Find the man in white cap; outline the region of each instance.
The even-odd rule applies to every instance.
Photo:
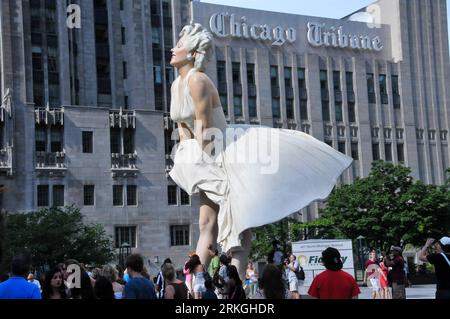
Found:
[[[432,239],[428,239],[425,245],[422,249],[419,254],[419,259],[424,262],[428,262],[434,265],[437,283],[436,299],[446,299],[450,300],[450,237],[442,237],[439,241]],[[428,248],[434,245],[436,253],[429,253]]]

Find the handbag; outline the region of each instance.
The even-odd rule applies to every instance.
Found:
[[[298,267],[300,268],[296,271],[295,270],[295,274],[297,278],[297,280],[303,280],[301,281],[305,280],[305,273],[302,267]]]

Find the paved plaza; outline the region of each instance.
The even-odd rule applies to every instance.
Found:
[[[435,299],[436,285],[417,285],[406,289],[406,295],[407,299]],[[359,296],[359,299],[371,299],[371,288],[365,287],[360,287],[361,293]],[[302,289],[301,294],[302,292],[302,298],[309,299],[306,289]]]

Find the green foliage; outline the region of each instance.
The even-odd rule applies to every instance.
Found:
[[[1,262],[1,270],[8,270],[11,258],[17,253],[25,250],[33,256],[33,265],[37,267],[52,266],[69,258],[73,258],[85,263],[104,264],[112,260],[113,254],[112,242],[101,225],[87,225],[82,222],[83,217],[78,208],[72,206],[61,209],[57,208],[45,209],[30,213],[3,213],[3,218],[5,223],[3,241],[3,254]]]
[[[450,228],[450,212],[449,181],[443,186],[426,185],[419,181],[414,182],[410,174],[410,169],[379,161],[373,163],[372,171],[367,178],[357,179],[350,185],[344,185],[336,189],[328,198],[326,208],[321,211],[321,218],[306,225],[304,227],[317,228],[320,237],[327,238],[344,238],[355,239],[360,235],[366,237],[368,244],[375,247],[380,240],[384,248],[391,244],[398,244],[402,241],[414,245],[422,245],[427,237],[438,237],[448,232]]]
[[[268,255],[273,251],[272,242],[275,240],[279,241],[281,247],[283,252],[286,253],[290,252],[291,249],[290,244],[292,238],[297,238],[298,228],[294,228],[295,220],[287,218],[278,222],[253,229],[252,232],[254,239],[252,242],[251,248],[250,255],[253,260],[263,259],[267,259]]]

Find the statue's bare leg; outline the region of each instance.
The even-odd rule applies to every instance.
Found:
[[[245,275],[248,262],[248,258],[251,246],[251,240],[252,236],[250,230],[245,230],[241,235],[241,242],[242,246],[241,249],[232,252],[232,259],[231,264],[235,266],[237,269],[241,279],[245,281]]]
[[[208,252],[208,247],[211,245],[215,250],[217,243],[218,229],[217,218],[219,210],[219,206],[211,201],[205,194],[202,190],[200,193],[200,205],[199,224],[199,228],[200,232],[199,239],[197,244],[196,253],[199,256],[202,263],[207,268],[211,257]]]

